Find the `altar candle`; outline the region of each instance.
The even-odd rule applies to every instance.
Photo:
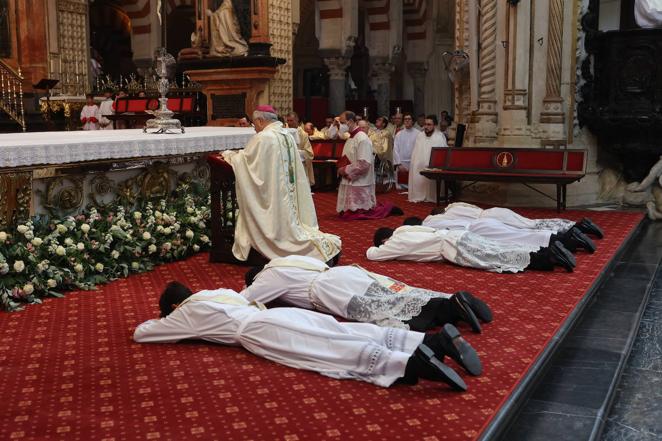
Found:
[[[76,55],[74,60],[75,70],[75,74],[78,75],[79,71],[78,72],[79,66],[78,59],[78,55]]]
[[[364,118],[367,118],[368,116],[368,109],[369,108],[365,107],[363,109],[363,114]]]
[[[401,109],[400,107],[396,107],[396,114],[401,114]]]

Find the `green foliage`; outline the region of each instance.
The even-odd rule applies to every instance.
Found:
[[[150,270],[158,264],[182,259],[209,247],[209,193],[194,184],[181,184],[170,198],[154,202],[139,203],[138,207],[129,212],[119,203],[101,209],[90,208],[81,214],[60,219],[39,216],[8,231],[0,231],[0,308],[10,311],[20,309],[24,303],[41,303],[41,298],[48,296],[62,297],[62,291],[77,289],[90,290],[103,283],[133,274]]]

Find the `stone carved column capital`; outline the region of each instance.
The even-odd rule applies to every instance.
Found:
[[[332,80],[344,80],[346,76],[346,69],[350,64],[351,60],[348,58],[339,56],[335,57],[324,58],[324,62],[329,70],[329,78]]]
[[[391,75],[394,70],[394,65],[387,61],[380,61],[372,64],[371,69],[371,76],[373,77],[376,84],[389,83]]]

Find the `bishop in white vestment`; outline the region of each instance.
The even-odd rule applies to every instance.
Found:
[[[436,202],[436,190],[435,181],[427,178],[419,173],[420,171],[428,167],[429,164],[432,147],[447,147],[446,138],[440,131],[436,130],[437,120],[435,115],[428,115],[425,120],[423,130],[417,135],[411,157],[410,168],[408,179],[408,200],[411,202]]]
[[[236,188],[239,211],[232,254],[238,259],[244,262],[248,257],[251,247],[269,259],[294,254],[307,255],[327,262],[340,253],[341,241],[338,236],[323,233],[319,229],[309,184],[294,139],[277,119],[275,112],[271,106],[259,106],[252,118],[257,132],[242,151],[223,151],[223,158],[232,165],[236,179]]]
[[[293,368],[315,371],[332,378],[361,380],[387,388],[397,381],[416,383],[419,377],[448,382],[455,388],[465,390],[467,386],[454,371],[438,359],[447,355],[459,360],[468,369],[480,372],[480,363],[474,350],[459,335],[454,327],[445,328],[441,333],[430,336],[421,333],[399,329],[385,328],[363,323],[340,323],[328,315],[296,308],[284,308],[266,309],[261,303],[251,302],[232,290],[221,289],[193,294],[183,285],[173,282],[166,289],[160,299],[162,319],[145,321],[134,330],[134,341],[141,343],[173,343],[188,339],[196,339],[233,346],[240,346],[256,355]]]
[[[372,323],[382,326],[423,331],[449,323],[460,321],[468,322],[476,332],[482,331],[478,319],[488,323],[493,319],[488,305],[465,291],[453,295],[409,286],[401,282],[382,275],[370,272],[358,266],[336,266],[331,268],[319,260],[304,256],[289,256],[284,258],[274,259],[263,268],[255,268],[246,274],[246,283],[248,287],[241,292],[248,300],[266,303],[278,299],[294,306],[333,314],[346,319]]]

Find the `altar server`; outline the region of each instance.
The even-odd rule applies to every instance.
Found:
[[[436,129],[437,123],[437,119],[435,115],[429,115],[425,118],[422,130],[417,136],[411,156],[410,169],[408,180],[408,200],[411,202],[436,202],[436,190],[435,181],[431,180],[420,174],[420,171],[428,167],[429,165],[432,147],[447,147],[446,137]]]
[[[439,334],[427,335],[412,331],[381,327],[363,323],[339,323],[332,316],[295,308],[266,309],[261,303],[250,302],[232,290],[221,289],[193,294],[183,285],[173,282],[166,289],[160,299],[161,319],[148,321],[138,326],[134,333],[134,340],[140,343],[172,343],[188,339],[199,339],[211,342],[242,347],[254,354],[290,367],[314,371],[333,378],[361,380],[387,388],[397,382],[416,383],[419,377],[446,382],[456,389],[466,390],[466,385],[452,369],[441,362],[446,354],[474,372],[481,372],[480,361],[475,351],[460,335],[455,327],[447,324]]]
[[[413,127],[413,118],[411,114],[405,112],[403,119],[404,123],[404,127],[402,130],[398,131],[394,138],[394,165],[403,171],[408,171],[410,167],[411,157],[417,136],[421,133]]]
[[[295,112],[290,112],[286,117],[287,126],[289,128],[297,130],[298,136],[298,146],[299,153],[304,162],[305,172],[311,186],[315,185],[314,171],[312,161],[314,158],[314,153],[308,135],[300,121],[298,114]]]
[[[342,220],[378,219],[393,215],[402,215],[403,211],[389,202],[378,203],[376,199],[375,186],[374,157],[372,144],[368,136],[358,125],[356,121],[356,115],[350,111],[346,111],[342,115],[350,131],[350,137],[344,144],[341,160],[338,161],[338,175],[342,178],[339,186],[336,209]]]
[[[274,259],[262,268],[256,267],[246,273],[246,288],[241,292],[249,301],[270,302],[277,299],[297,307],[329,313],[346,319],[377,324],[383,326],[423,331],[448,323],[467,322],[475,332],[481,332],[480,321],[489,322],[493,319],[491,311],[483,301],[466,292],[450,294],[413,287],[382,275],[370,272],[358,266],[338,266],[331,268],[319,260],[304,256],[290,256]]]
[[[83,125],[83,130],[99,130],[99,117],[100,119],[99,107],[95,103],[93,94],[86,94],[86,105],[82,108],[81,112],[80,119]]]
[[[602,239],[604,235],[600,227],[588,218],[584,218],[578,222],[566,219],[556,218],[550,218],[530,219],[520,215],[509,209],[501,207],[495,207],[487,209],[482,209],[475,205],[462,202],[449,204],[446,208],[436,208],[432,210],[430,218],[430,223],[445,220],[482,219],[495,219],[507,225],[517,228],[535,230],[551,230],[560,233],[565,233],[575,227],[586,234]]]
[[[293,138],[278,120],[274,108],[265,105],[257,108],[253,115],[254,126],[257,133],[241,151],[223,151],[223,158],[232,165],[236,179],[236,189],[239,212],[234,238],[233,255],[241,261],[247,260],[251,247],[269,259],[294,254],[307,255],[327,262],[339,254],[342,240],[337,236],[323,233],[319,229],[309,184]]]
[[[113,97],[112,98],[113,93],[112,90],[106,90],[104,94],[104,101],[101,102],[99,109],[99,123],[101,130],[114,130],[113,122],[106,117],[115,113],[114,106],[115,108]]]
[[[500,243],[466,230],[438,230],[422,226],[403,226],[394,230],[387,228],[381,228],[376,231],[373,240],[375,246],[369,248],[366,254],[368,259],[377,261],[396,260],[405,260],[423,262],[441,261],[446,260],[458,265],[496,272],[520,272],[526,269],[553,270],[555,266],[561,266],[571,273],[576,263],[574,256],[557,241],[548,247],[537,250],[524,246],[524,244]]]

